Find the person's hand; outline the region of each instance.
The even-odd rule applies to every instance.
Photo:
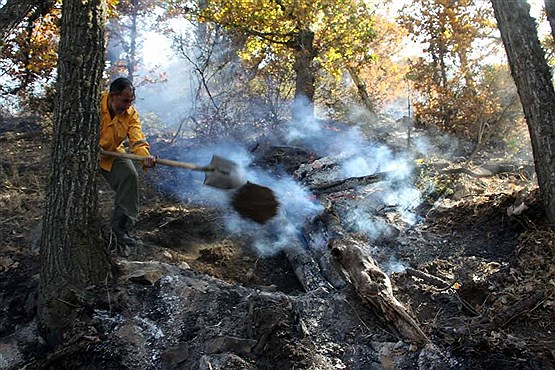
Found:
[[[143,161],[143,166],[147,168],[154,168],[156,164],[156,160],[157,158],[153,156],[147,156],[149,157],[145,157],[145,158]]]

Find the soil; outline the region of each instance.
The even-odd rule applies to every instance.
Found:
[[[405,340],[365,301],[360,299],[350,284],[340,288],[329,287],[306,292],[289,260],[286,249],[265,256],[252,246],[256,234],[236,234],[226,227],[229,209],[177,199],[163,190],[160,173],[141,173],[141,217],[134,230],[144,243],[128,256],[112,253],[121,273],[111,297],[96,309],[89,332],[63,349],[50,350],[38,335],[34,322],[41,259],[35,243],[39,235],[48,165],[50,136],[37,117],[2,118],[0,132],[3,154],[0,164],[0,369],[38,368],[129,369],[555,369],[555,237],[543,214],[532,178],[512,172],[485,177],[430,171],[418,178],[435,182],[437,191],[427,193],[415,211],[420,220],[407,227],[394,212],[381,214],[396,232],[372,241],[374,258],[390,273],[396,297],[417,320],[431,342],[423,349]],[[310,152],[297,150],[284,161],[281,147],[278,154],[260,156],[258,165],[268,161],[273,167],[279,159],[284,171],[293,173],[301,163],[312,163]],[[109,224],[113,193],[99,176],[100,210],[104,226]],[[163,175],[163,183],[179,181],[170,172]],[[524,204],[526,210],[510,214],[509,208]],[[404,267],[389,270],[392,257]],[[446,284],[442,287],[425,276],[432,276]],[[416,276],[409,271],[420,271],[427,275]],[[349,198],[349,192],[335,196]]]

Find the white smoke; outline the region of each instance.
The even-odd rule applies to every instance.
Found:
[[[297,245],[302,227],[316,216],[322,212],[322,206],[314,200],[310,192],[291,177],[270,178],[267,174],[260,172],[252,177],[258,179],[258,184],[266,184],[272,188],[280,204],[279,214],[263,226],[248,220],[243,219],[236,215],[228,219],[227,226],[229,231],[242,236],[246,229],[253,238],[253,248],[262,256],[273,255],[286,248]]]
[[[249,235],[254,240],[253,248],[262,255],[273,254],[298,242],[302,227],[324,209],[307,188],[289,176],[250,167],[254,156],[240,143],[227,141],[181,148],[174,147],[170,159],[204,165],[209,163],[214,154],[237,163],[245,172],[245,176],[250,182],[271,188],[280,203],[279,213],[275,218],[263,225],[242,218],[232,210],[230,203],[234,191],[216,189],[203,185],[204,174],[199,172],[179,170],[171,174],[178,177],[177,182],[164,189],[186,202],[228,209],[229,213],[225,218],[226,228],[230,233],[242,236]],[[339,178],[358,177],[386,171],[390,177],[387,181],[380,183],[381,191],[372,196],[371,202],[396,208],[406,223],[413,223],[416,219],[412,212],[419,199],[419,192],[406,180],[411,173],[411,159],[397,154],[385,145],[369,141],[360,127],[323,121],[309,114],[310,105],[303,101],[294,103],[297,115],[306,108],[306,118],[293,121],[287,127],[286,144],[297,145],[317,153],[320,157],[329,156],[339,158],[338,174]],[[167,127],[171,127],[175,130],[181,125],[187,124],[187,117],[193,114],[194,104],[193,97],[198,85],[189,63],[183,60],[167,60],[163,67],[164,83],[138,84],[136,105],[142,117],[153,113]],[[346,211],[345,218],[358,230],[373,240],[388,232],[387,224],[375,217],[371,209],[354,206]],[[151,59],[150,64],[157,67],[156,61]]]
[[[165,66],[163,70],[164,82],[150,84],[150,83],[141,84],[136,87],[136,107],[140,114],[147,113],[154,113],[164,125],[177,130],[180,124],[187,123],[186,118],[191,115],[193,104],[192,94],[195,88],[194,82],[194,77],[186,64],[182,61],[177,60]]]
[[[392,233],[392,226],[382,218],[376,216],[381,209],[387,208],[395,211],[398,216],[399,221],[407,225],[412,225],[419,220],[414,210],[421,202],[421,194],[411,181],[414,165],[414,159],[408,154],[394,152],[391,148],[384,144],[369,141],[358,127],[354,126],[328,125],[315,119],[310,119],[300,122],[295,122],[290,125],[289,132],[289,139],[296,143],[300,142],[322,156],[329,156],[335,159],[339,165],[340,178],[361,177],[378,173],[384,174],[386,179],[375,184],[363,185],[357,190],[359,195],[353,200],[344,200],[338,205],[343,221],[348,228],[355,232],[363,233],[371,240],[376,240]]]

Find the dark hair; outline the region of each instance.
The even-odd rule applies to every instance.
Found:
[[[122,77],[115,79],[110,85],[109,91],[112,93],[118,94],[127,89],[131,90],[134,94],[135,93],[135,89],[131,81],[125,77]]]

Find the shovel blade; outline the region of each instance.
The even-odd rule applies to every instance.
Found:
[[[210,170],[205,172],[204,186],[205,185],[221,189],[235,189],[240,187],[247,183],[244,173],[236,163],[218,156],[214,155],[208,167]]]

